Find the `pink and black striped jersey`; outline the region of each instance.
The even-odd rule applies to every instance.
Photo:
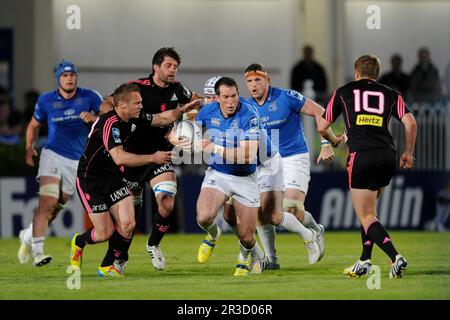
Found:
[[[84,179],[113,179],[117,177],[122,180],[123,172],[123,168],[116,165],[108,151],[115,147],[122,145],[131,133],[131,123],[123,121],[117,114],[115,110],[111,110],[98,118],[92,126],[84,152],[79,161],[77,176]]]
[[[350,152],[371,149],[379,149],[394,148],[393,140],[388,128],[392,116],[399,120],[409,111],[400,93],[394,90],[389,87],[368,79],[363,79],[351,82],[335,90],[322,117],[329,123],[334,123],[342,112],[345,125],[345,140],[348,146]]]

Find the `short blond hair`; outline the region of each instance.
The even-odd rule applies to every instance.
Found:
[[[376,80],[378,77],[380,73],[380,61],[378,57],[374,55],[370,54],[366,55],[363,55],[357,58],[354,63],[354,67],[355,69],[361,77],[368,77],[368,78]]]

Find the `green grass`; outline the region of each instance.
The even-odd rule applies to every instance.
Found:
[[[51,264],[41,268],[18,264],[17,257],[18,239],[0,239],[0,299],[162,299],[166,300],[215,299],[346,299],[450,299],[450,234],[418,232],[390,232],[394,243],[401,253],[408,259],[409,267],[402,279],[389,279],[387,257],[378,248],[374,248],[373,263],[381,268],[381,289],[368,290],[366,283],[367,278],[348,279],[342,274],[343,268],[352,264],[360,257],[360,236],[358,232],[326,232],[326,252],[323,260],[312,266],[308,265],[304,247],[297,236],[289,234],[277,234],[277,246],[282,270],[266,272],[248,277],[233,277],[235,262],[238,253],[237,237],[229,234],[222,236],[210,261],[203,266],[196,262],[197,250],[203,235],[182,235],[168,234],[161,243],[168,263],[166,271],[157,271],[151,266],[149,257],[145,250],[146,236],[139,236],[134,239],[130,252],[130,257],[126,279],[101,279],[96,274],[96,269],[106,249],[106,243],[86,247],[83,258],[81,290],[70,290],[66,288],[69,247],[68,239],[52,238],[46,239],[45,250],[54,257]]]

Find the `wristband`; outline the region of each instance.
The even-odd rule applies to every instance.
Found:
[[[331,144],[330,143],[328,140],[324,139],[322,139],[321,142],[321,146],[324,147]]]

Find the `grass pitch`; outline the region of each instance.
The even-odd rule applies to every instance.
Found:
[[[166,235],[161,245],[167,261],[167,270],[157,272],[151,265],[149,256],[145,249],[146,236],[136,236],[130,250],[130,259],[125,279],[101,279],[96,274],[96,269],[106,251],[106,243],[85,247],[81,277],[81,290],[69,290],[66,283],[69,276],[66,272],[70,248],[68,238],[50,238],[45,241],[45,252],[54,256],[51,264],[40,268],[19,264],[17,258],[18,238],[0,240],[0,299],[138,299],[189,300],[193,299],[232,300],[246,299],[250,300],[269,299],[297,300],[302,299],[450,299],[450,233],[410,232],[390,232],[396,248],[408,259],[409,266],[402,279],[388,279],[388,258],[378,247],[374,247],[372,262],[381,268],[381,289],[368,289],[367,278],[349,279],[342,274],[343,269],[357,261],[360,253],[360,232],[326,232],[326,256],[318,263],[312,266],[307,263],[306,251],[298,236],[290,234],[277,234],[277,245],[281,269],[247,277],[234,277],[235,261],[238,254],[238,241],[234,235],[228,234],[222,236],[209,263],[202,265],[196,262],[197,249],[203,238],[202,234],[191,235],[175,234]]]

